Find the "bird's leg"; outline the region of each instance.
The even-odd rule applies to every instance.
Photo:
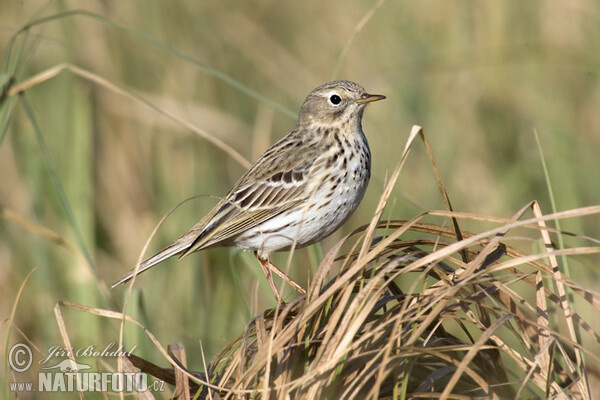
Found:
[[[262,269],[271,288],[278,304],[282,303],[282,299],[276,286],[272,278],[272,276],[270,270],[268,266],[271,263],[267,260],[264,260],[259,257],[257,252],[255,252],[255,255],[260,264]]]
[[[300,293],[302,294],[306,294],[306,290],[303,288],[291,278],[288,276],[282,271],[268,260],[266,260],[267,266],[270,269],[289,284],[296,290]]]
[[[274,284],[272,284],[272,278],[269,270],[273,271],[276,274],[284,280],[300,293],[305,295],[307,291],[273,264],[268,259],[261,259],[261,258],[256,251],[255,255],[261,265],[266,276],[275,294]],[[276,298],[278,295],[277,291]]]

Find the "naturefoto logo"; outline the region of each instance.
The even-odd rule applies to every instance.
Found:
[[[53,357],[68,357],[57,363],[39,368],[37,385],[33,382],[9,382],[11,391],[16,392],[128,392],[163,391],[164,381],[154,381],[149,388],[148,381],[148,376],[141,372],[91,372],[92,366],[74,360],[75,356],[107,357],[128,356],[133,350],[125,353],[121,347],[112,351],[116,344],[112,343],[102,350],[95,350],[95,346],[87,346],[75,351],[57,346],[52,347],[49,351],[50,355],[39,361],[38,365],[45,365]],[[32,365],[32,352],[28,345],[19,343],[12,347],[9,353],[9,363],[13,371],[20,373],[26,372]]]
[[[65,373],[78,372],[84,370],[91,369],[91,366],[85,364],[81,364],[74,361],[70,359],[66,359],[53,366],[46,367],[41,369],[45,370],[58,369],[62,372]]]

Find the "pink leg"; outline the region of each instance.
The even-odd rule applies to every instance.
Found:
[[[270,262],[263,260],[261,260],[255,252],[255,254],[259,262],[268,282],[273,292],[275,297],[278,304],[282,302],[282,300],[277,288],[272,278],[272,276],[269,269],[267,265]]]
[[[255,251],[255,256],[256,256],[269,282],[274,293],[276,298],[280,298],[279,294],[272,280],[272,275],[271,277],[270,271],[272,271],[276,274],[283,279],[301,294],[306,294],[306,290],[304,289],[282,271],[273,264],[267,259],[261,259]]]

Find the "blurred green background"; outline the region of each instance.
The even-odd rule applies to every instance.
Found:
[[[203,196],[182,206],[159,228],[148,252],[158,250],[189,228],[215,204],[246,168],[207,139],[112,88],[115,84],[218,138],[251,162],[292,127],[301,102],[313,87],[335,78],[353,80],[388,99],[369,107],[362,122],[373,153],[372,179],[363,203],[344,228],[315,248],[295,252],[290,274],[305,285],[321,254],[344,234],[371,220],[387,176],[396,165],[412,124],[425,127],[455,210],[507,218],[532,199],[539,201],[545,214],[552,211],[534,131],[538,132],[559,211],[600,203],[600,2],[577,0],[568,2],[312,1],[36,1],[1,1],[0,6],[0,41],[4,73],[18,83],[65,62],[105,78],[105,83],[92,82],[67,70],[26,90],[23,102],[13,95],[1,104],[3,130],[0,139],[0,281],[0,319],[8,318],[25,276],[35,267],[17,306],[11,342],[28,340],[39,348],[36,357],[47,355],[49,347],[62,344],[53,308],[59,299],[105,309],[120,310],[126,290],[106,288],[135,263],[152,230],[169,209],[190,196]],[[164,345],[180,341],[187,346],[191,368],[201,370],[200,341],[208,359],[239,333],[251,317],[274,305],[271,293],[253,255],[227,248],[204,251],[182,261],[170,260],[138,278],[129,307],[130,313],[144,323]],[[418,142],[405,166],[384,217],[409,219],[423,211],[444,207],[423,148]],[[100,348],[118,340],[118,321],[62,309],[74,348],[95,344]],[[140,329],[127,329],[125,347],[137,346],[135,354],[165,364]],[[563,229],[598,237],[598,217],[563,222]],[[575,279],[598,291],[597,264],[575,270]],[[18,33],[24,25],[36,19],[82,9],[97,15],[63,14]],[[286,265],[287,252],[273,257],[276,265]],[[40,226],[57,234],[54,240],[40,233]],[[5,321],[0,336],[3,344],[9,332]]]

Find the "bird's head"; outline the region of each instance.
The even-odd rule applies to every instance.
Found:
[[[306,98],[301,108],[298,121],[299,125],[310,125],[314,124],[325,125],[333,125],[344,124],[348,122],[353,123],[360,123],[363,110],[368,103],[379,100],[385,99],[385,96],[381,95],[367,93],[363,87],[356,83],[349,81],[333,81],[322,85],[314,89]]]

